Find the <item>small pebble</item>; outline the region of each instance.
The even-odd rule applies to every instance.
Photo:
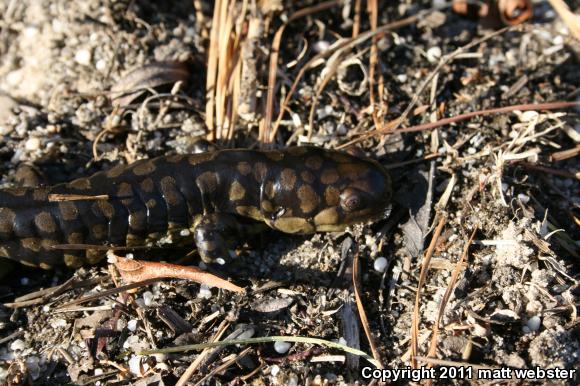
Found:
[[[326,52],[329,48],[330,47],[330,43],[329,42],[324,40],[320,40],[315,43],[313,48],[316,53]]]
[[[518,194],[518,198],[523,204],[527,204],[530,200],[530,197],[524,194]]]
[[[376,271],[381,273],[385,272],[386,269],[388,265],[388,260],[384,257],[377,257],[379,258],[375,259],[373,266],[375,270]]]
[[[541,323],[541,318],[538,316],[533,316],[527,321],[526,325],[528,329],[532,332],[538,331],[540,329]]]
[[[207,299],[211,298],[212,294],[210,289],[208,285],[202,284],[200,287],[199,293],[198,294],[198,298]]]
[[[270,367],[270,374],[275,377],[280,371],[280,367],[278,365],[274,365]]]
[[[291,343],[283,341],[276,341],[274,344],[274,348],[277,353],[282,354],[287,353],[291,346]]]
[[[95,66],[98,71],[105,71],[107,68],[107,63],[105,60],[101,59],[97,61]]]
[[[442,53],[440,48],[436,46],[428,49],[426,53],[427,59],[429,62],[434,63],[438,61],[441,57]]]
[[[23,340],[19,339],[17,339],[11,343],[10,348],[12,351],[23,350],[25,347],[26,349],[26,344]]]
[[[74,58],[77,63],[83,65],[90,65],[91,63],[92,56],[90,51],[86,49],[81,49],[75,53],[75,57]]]
[[[132,332],[136,331],[137,327],[138,320],[132,319],[127,324],[127,328]]]
[[[25,277],[22,277],[20,280],[21,285],[24,286],[28,285],[29,283],[29,278]]]
[[[25,143],[25,149],[29,151],[35,151],[39,149],[40,147],[41,142],[39,138],[33,137],[31,138],[29,138]]]
[[[130,372],[138,376],[141,376],[149,369],[149,365],[146,363],[141,363],[142,356],[133,356],[129,361],[129,368]]]
[[[94,371],[94,375],[96,376],[101,375],[104,373],[103,369],[99,368],[96,368]]]
[[[221,265],[225,265],[226,261],[223,258],[219,257],[221,258],[218,258],[214,261],[218,264]]]
[[[143,297],[144,305],[147,306],[151,306],[153,299],[153,294],[149,291],[147,291],[143,293]]]

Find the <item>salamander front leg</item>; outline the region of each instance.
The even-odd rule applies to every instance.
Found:
[[[230,259],[229,251],[237,246],[243,230],[235,216],[217,213],[212,213],[203,216],[202,220],[194,227],[194,238],[202,261],[206,263],[222,263]]]

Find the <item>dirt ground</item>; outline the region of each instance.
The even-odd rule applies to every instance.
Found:
[[[373,357],[389,370],[432,365],[455,366],[458,373],[438,374],[435,384],[499,383],[497,372],[492,380],[478,380],[468,371],[513,369],[580,369],[579,285],[580,193],[579,177],[580,107],[566,109],[515,111],[486,115],[423,130],[366,136],[355,145],[390,169],[395,194],[390,217],[373,225],[355,226],[345,233],[294,237],[270,231],[242,248],[230,264],[205,268],[248,289],[241,295],[180,280],[169,280],[72,306],[70,301],[117,286],[107,264],[77,269],[37,270],[2,261],[0,289],[0,384],[150,385],[191,384],[313,385],[370,384],[361,371]],[[533,19],[521,26],[499,31],[447,8],[431,9],[443,2],[380,2],[373,12],[365,2],[219,1],[225,11],[216,31],[212,1],[128,1],[2,0],[0,12],[0,187],[59,183],[142,158],[192,151],[195,137],[212,136],[220,147],[279,147],[309,143],[335,149],[406,114],[400,129],[474,111],[514,105],[578,100],[580,44],[547,2],[534,1]],[[320,344],[285,342],[233,345],[194,351],[139,355],[142,351],[219,340],[272,336],[320,338],[364,351],[366,358]],[[198,266],[196,254],[174,249],[155,257]],[[381,26],[418,15],[417,19],[373,37],[364,33]],[[30,302],[21,296],[64,283],[68,286]],[[352,262],[358,263],[361,315],[353,288]],[[549,380],[555,384],[578,384],[579,374]],[[142,89],[139,94],[119,99],[119,89]],[[205,94],[209,76],[214,76],[215,94]],[[209,41],[225,42],[212,57]],[[290,98],[279,123],[276,118],[286,95]],[[438,67],[444,58],[470,43],[467,48]],[[272,53],[278,51],[277,70],[269,63]],[[517,379],[513,372],[511,383],[526,384],[534,379]],[[275,84],[267,85],[273,72]]]

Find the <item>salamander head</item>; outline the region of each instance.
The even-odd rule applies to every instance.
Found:
[[[333,231],[341,231],[351,224],[374,221],[386,217],[392,194],[390,177],[384,167],[374,161],[357,157],[344,153],[312,147],[299,147],[286,150],[284,158],[279,162],[280,168],[267,179],[261,199],[261,210],[266,222],[273,228],[288,233],[307,233]]]

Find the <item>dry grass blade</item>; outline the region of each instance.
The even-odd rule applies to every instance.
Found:
[[[187,279],[198,283],[231,291],[238,292],[245,292],[244,289],[219,277],[195,267],[187,267],[174,264],[149,261],[141,261],[123,258],[116,256],[116,262],[114,263],[124,280],[131,283],[145,280],[166,278]]]
[[[556,102],[532,104],[525,104],[508,106],[497,108],[476,111],[462,114],[452,117],[441,119],[436,121],[400,129],[396,130],[399,133],[406,133],[422,131],[432,129],[476,117],[511,112],[518,110],[520,111],[543,110],[552,110],[563,109],[576,106],[580,106],[580,101],[556,101]],[[375,135],[382,134],[384,135],[392,133],[397,126],[403,121],[399,118],[390,122],[381,130],[373,130],[366,133],[355,139],[337,147],[337,149],[342,149],[353,145]]]
[[[432,257],[440,235],[446,222],[446,218],[442,215],[435,230],[430,244],[425,254],[421,267],[420,276],[418,281],[412,320],[410,345],[411,351],[411,364],[413,368],[417,368],[417,364],[415,357],[418,351],[418,330],[420,319],[419,310],[420,306],[421,290],[425,283],[430,261]]]
[[[430,346],[428,352],[427,357],[433,358],[436,354],[437,342],[439,327],[445,311],[445,308],[451,296],[452,291],[454,288],[460,275],[461,271],[465,269],[465,262],[467,258],[469,247],[472,243],[477,230],[475,228],[465,246],[462,254],[453,271],[445,292],[440,302],[437,318],[433,325]],[[429,367],[433,366],[429,363]]]
[[[354,254],[352,272],[352,276],[354,292],[358,311],[360,319],[368,341],[370,346],[373,357],[379,365],[379,368],[383,368],[380,356],[370,329],[368,321],[361,298],[360,294],[359,271],[359,254],[358,252]]]
[[[333,54],[337,51],[346,48],[351,48],[367,40],[373,36],[392,30],[406,26],[414,23],[424,15],[424,13],[420,13],[420,14],[399,20],[395,22],[384,25],[380,27],[375,31],[368,31],[355,37],[351,38],[339,43],[325,51],[316,55],[305,64],[299,71],[287,94],[280,107],[278,115],[272,128],[269,140],[270,142],[274,140],[281,121],[289,103],[297,88],[300,81],[307,71],[315,65],[320,60]],[[269,117],[267,113],[265,117]]]
[[[260,141],[268,143],[273,141],[275,137],[275,131],[271,132],[270,129],[273,115],[274,95],[278,66],[278,62],[281,40],[286,26],[291,22],[302,17],[331,8],[341,3],[341,1],[331,0],[312,6],[306,7],[297,11],[290,16],[287,22],[280,27],[276,32],[272,41],[269,65],[267,94],[266,103],[266,112],[260,126],[260,132],[259,137]]]
[[[206,109],[205,114],[206,124],[208,128],[208,139],[213,140],[216,138],[214,122],[214,111],[216,92],[216,83],[218,68],[218,56],[220,21],[221,17],[220,17],[222,8],[221,4],[227,0],[216,0],[214,6],[214,12],[211,27],[209,48],[207,64],[206,91]]]
[[[155,88],[161,86],[174,84],[178,82],[187,82],[189,75],[189,71],[186,63],[175,61],[166,61],[162,62],[156,62],[142,66],[130,72],[118,81],[111,89],[111,95],[113,106],[125,107],[130,104],[146,90]]]
[[[409,104],[399,118],[389,122],[381,130],[375,129],[362,134],[357,138],[339,147],[340,148],[348,147],[379,133],[389,133],[397,129],[407,118],[414,109],[419,100],[420,96],[427,87],[443,68],[443,67],[468,50],[476,46],[481,44],[490,39],[509,31],[515,30],[517,27],[507,27],[500,30],[492,32],[461,47],[446,56],[442,57],[435,69],[426,77],[414,94]]]
[[[268,343],[272,343],[278,341],[311,344],[315,344],[334,349],[338,349],[351,354],[358,355],[365,359],[374,366],[380,368],[380,363],[363,351],[349,347],[345,345],[338,343],[318,338],[305,337],[301,336],[270,336],[268,337],[262,337],[243,339],[236,339],[207,343],[194,344],[154,350],[146,350],[139,353],[139,355],[150,355],[160,353],[166,353],[185,352],[193,350],[201,350],[210,347],[214,347],[234,345],[242,345]]]
[[[90,195],[68,194],[48,194],[48,201],[53,202],[73,201],[96,200],[108,200],[110,196],[106,195]]]
[[[176,384],[176,386],[183,386],[187,384],[187,383],[204,360],[210,351],[209,348],[205,348],[195,359],[186,370],[179,379]],[[216,333],[215,333],[211,339],[212,343],[220,340],[229,325],[229,323],[224,320],[217,329]]]

